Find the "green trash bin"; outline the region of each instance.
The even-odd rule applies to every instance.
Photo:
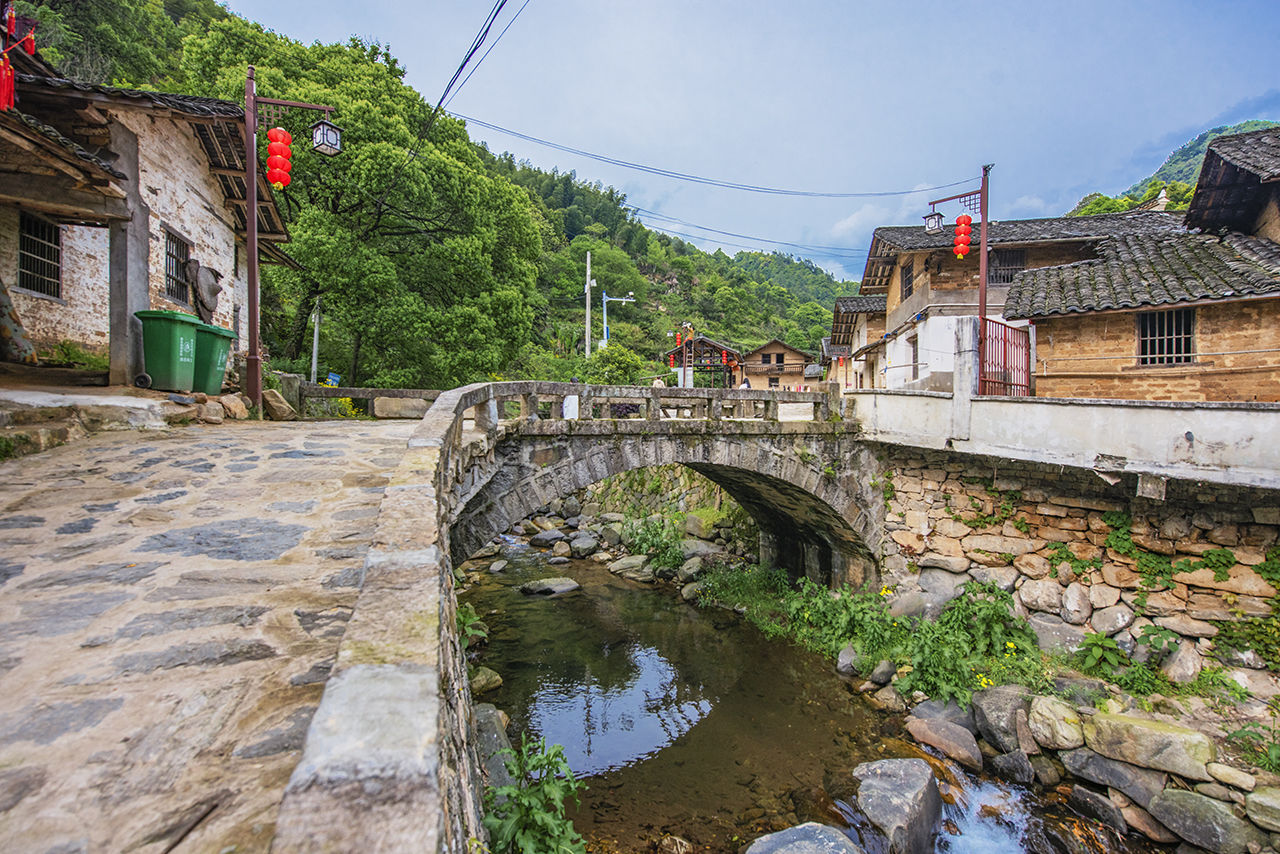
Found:
[[[231,330],[208,324],[199,323],[196,328],[193,391],[213,395],[220,394],[232,339],[236,336]]]
[[[173,391],[187,391],[192,389],[195,365],[196,329],[200,322],[194,315],[173,311],[148,310],[135,312],[142,324],[145,372],[134,379],[139,387]]]

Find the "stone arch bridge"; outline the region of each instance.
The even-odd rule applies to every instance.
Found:
[[[1201,508],[1216,500],[1262,529],[1280,526],[1280,451],[1255,437],[1273,436],[1280,405],[1184,405],[973,397],[967,392],[800,392],[612,387],[520,382],[472,385],[442,393],[421,421],[386,492],[365,566],[365,581],[280,810],[272,852],[379,851],[468,852],[481,831],[482,802],[468,683],[456,633],[452,565],[551,499],[620,472],[663,463],[683,463],[720,485],[752,515],[761,529],[762,558],[814,578],[857,585],[885,575],[946,597],[973,567],[998,580],[1010,559],[1046,544],[1014,532],[974,535],[966,547],[943,529],[970,529],[961,519],[946,519],[948,498],[979,479],[992,494],[1019,489],[1046,532],[1056,516],[1071,517],[1066,536],[1087,541],[1086,512],[1127,508],[1134,500]],[[974,355],[961,353],[956,364],[959,389]],[[579,418],[564,419],[565,398],[577,396]]]

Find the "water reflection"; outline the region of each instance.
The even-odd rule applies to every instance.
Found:
[[[530,727],[552,742],[564,745],[568,762],[578,776],[590,776],[631,764],[658,753],[692,728],[712,710],[712,702],[681,681],[679,672],[653,647],[634,643],[606,651],[605,656],[625,656],[636,675],[625,684],[610,686],[592,680],[554,679],[542,682],[530,700],[527,713]]]

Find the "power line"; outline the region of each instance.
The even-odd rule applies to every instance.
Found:
[[[444,104],[446,108],[452,101],[491,52],[495,48],[531,1],[532,0],[525,0],[521,7],[506,25],[497,37],[468,73],[459,85],[458,90],[454,92]]]
[[[631,162],[602,155],[528,135],[458,113],[452,112],[455,117],[470,123],[553,149],[617,166],[660,176],[721,188],[776,195],[828,198],[867,198],[909,195],[936,191],[970,183],[980,179],[970,178],[942,185],[908,190],[873,192],[827,192],[784,189],[726,181]]]
[[[844,257],[864,257],[869,253],[869,249],[858,249],[847,247],[840,247],[802,244],[747,235],[720,230],[685,221],[668,215],[636,207],[632,209],[643,216],[658,219],[716,234],[780,246],[786,246],[805,251],[832,254]]]

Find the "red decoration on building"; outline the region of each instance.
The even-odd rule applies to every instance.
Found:
[[[5,17],[5,22],[7,35],[12,39],[16,34],[17,15],[11,4],[6,8]]]
[[[0,67],[0,110],[11,110],[15,105],[14,70],[10,64],[8,56],[6,54]]]
[[[972,218],[966,214],[961,214],[956,221],[955,237],[953,241],[953,250],[957,258],[963,259],[970,250],[972,228],[971,227]]]
[[[676,332],[675,337],[676,347],[682,347],[682,337],[680,332]]]
[[[722,351],[722,364],[727,365],[728,363],[727,351]]]
[[[280,190],[287,186],[291,181],[289,173],[291,169],[291,148],[292,136],[288,131],[278,126],[267,131],[268,145],[267,169],[266,176],[267,180],[275,189]]]
[[[675,357],[674,353],[669,355],[669,366],[673,368],[675,367]]]
[[[34,27],[26,35],[21,42],[23,50],[29,55],[34,56],[36,50],[35,48]]]

